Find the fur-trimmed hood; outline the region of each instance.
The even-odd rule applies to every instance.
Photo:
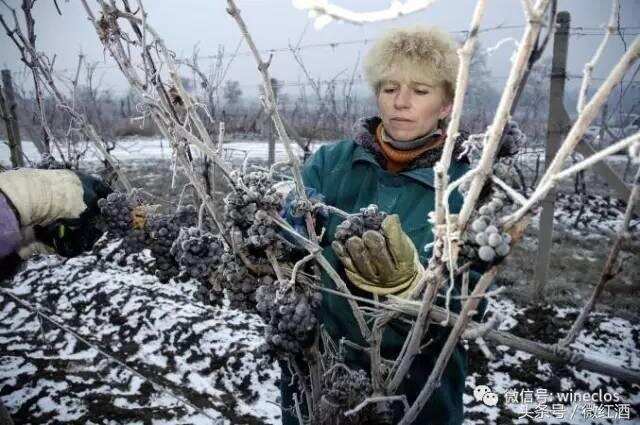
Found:
[[[386,159],[380,147],[375,140],[375,133],[377,128],[381,121],[381,117],[376,116],[372,117],[358,119],[352,128],[352,136],[355,143],[361,146],[371,153],[382,168],[386,169]],[[422,168],[432,168],[442,155],[443,146],[426,151],[412,162],[407,169]],[[453,154],[453,158],[464,163],[468,163],[466,156],[459,157],[463,151],[463,142],[468,138],[468,133],[464,132],[460,132],[460,134],[456,140]]]

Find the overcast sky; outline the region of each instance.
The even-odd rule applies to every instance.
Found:
[[[295,9],[290,0],[238,0],[237,3],[259,48],[264,50],[286,48],[289,43],[297,43],[302,35],[301,46],[330,43],[353,42],[345,45],[309,47],[301,52],[304,62],[315,78],[330,78],[344,70],[350,71],[369,47],[361,40],[378,38],[387,28],[421,23],[440,26],[461,38],[460,32],[468,28],[476,0],[441,0],[422,12],[390,22],[358,26],[346,23],[334,22],[317,32],[307,17],[307,12]],[[169,47],[182,57],[190,55],[194,45],[198,44],[201,55],[215,55],[219,44],[223,44],[227,53],[233,52],[241,38],[234,20],[225,12],[226,0],[154,0],[145,2],[149,22],[157,29]],[[35,6],[35,22],[38,36],[37,48],[49,55],[57,54],[56,69],[74,69],[79,51],[83,52],[89,60],[100,62],[98,74],[102,81],[102,87],[111,89],[118,94],[126,93],[127,84],[109,56],[102,50],[96,34],[88,21],[79,1],[58,0],[63,16],[57,14],[51,0],[38,0]],[[571,12],[572,33],[569,52],[569,74],[580,75],[584,64],[593,54],[602,37],[599,28],[607,21],[611,7],[610,0],[559,0],[559,9]],[[490,0],[481,27],[524,25],[524,20],[520,0]],[[240,81],[245,97],[256,95],[259,76],[252,57],[246,54],[248,48],[242,45],[238,56],[230,66],[228,78]],[[271,68],[272,76],[293,83],[304,80],[304,76],[289,51],[275,52]],[[627,27],[625,40],[628,45],[640,31],[640,0],[622,0],[621,26]],[[503,85],[510,66],[509,60],[514,48],[514,42],[506,42],[491,55],[489,64],[498,86]],[[15,47],[4,33],[0,37],[0,66],[18,72],[24,71]],[[605,55],[593,73],[597,77],[604,76],[624,51],[624,44],[619,36],[609,42]],[[482,48],[489,48],[505,38],[519,39],[524,31],[520,29],[503,29],[481,33]],[[359,11],[370,11],[388,7],[389,0],[331,0],[335,4]],[[18,0],[8,0],[20,13]],[[202,67],[207,69],[211,60],[201,60]],[[0,9],[7,19],[6,7],[0,5]],[[294,93],[297,89],[288,89]]]

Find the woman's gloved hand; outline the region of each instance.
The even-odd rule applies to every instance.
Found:
[[[280,213],[281,217],[285,219],[294,229],[304,237],[308,237],[308,233],[306,228],[305,215],[304,211],[300,207],[300,202],[297,196],[295,188],[292,188],[284,199],[283,207]],[[325,201],[325,197],[313,188],[305,187],[305,192],[312,205],[316,203]],[[321,209],[318,212],[321,216],[326,218],[325,212]]]
[[[83,173],[69,170],[47,170],[23,168],[0,173],[0,191],[6,199],[7,203],[15,213],[20,234],[19,253],[23,258],[31,254],[30,247],[39,242],[51,247],[61,254],[67,256],[75,255],[89,248],[101,234],[97,225],[99,214],[97,200],[107,195],[111,190],[101,179]]]
[[[386,217],[382,223],[380,231],[367,230],[362,237],[351,236],[344,245],[336,240],[332,244],[334,251],[344,265],[347,276],[355,286],[368,292],[380,295],[406,293],[418,283],[424,272],[424,268],[420,262],[417,250],[409,237],[402,229],[398,215],[394,214]]]

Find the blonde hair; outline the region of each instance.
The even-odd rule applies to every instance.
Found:
[[[370,86],[377,95],[383,82],[390,79],[400,79],[406,81],[415,81],[435,85],[443,85],[447,102],[453,102],[459,60],[457,54],[458,45],[451,35],[439,28],[435,27],[416,26],[409,28],[401,28],[390,30],[371,47],[364,60],[364,70],[366,78]]]

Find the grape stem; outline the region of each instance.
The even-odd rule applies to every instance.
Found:
[[[353,416],[365,407],[370,404],[386,403],[399,401],[403,404],[405,412],[409,409],[409,405],[407,399],[405,395],[397,395],[393,396],[376,396],[368,397],[355,407],[351,409],[344,412],[344,416]]]

